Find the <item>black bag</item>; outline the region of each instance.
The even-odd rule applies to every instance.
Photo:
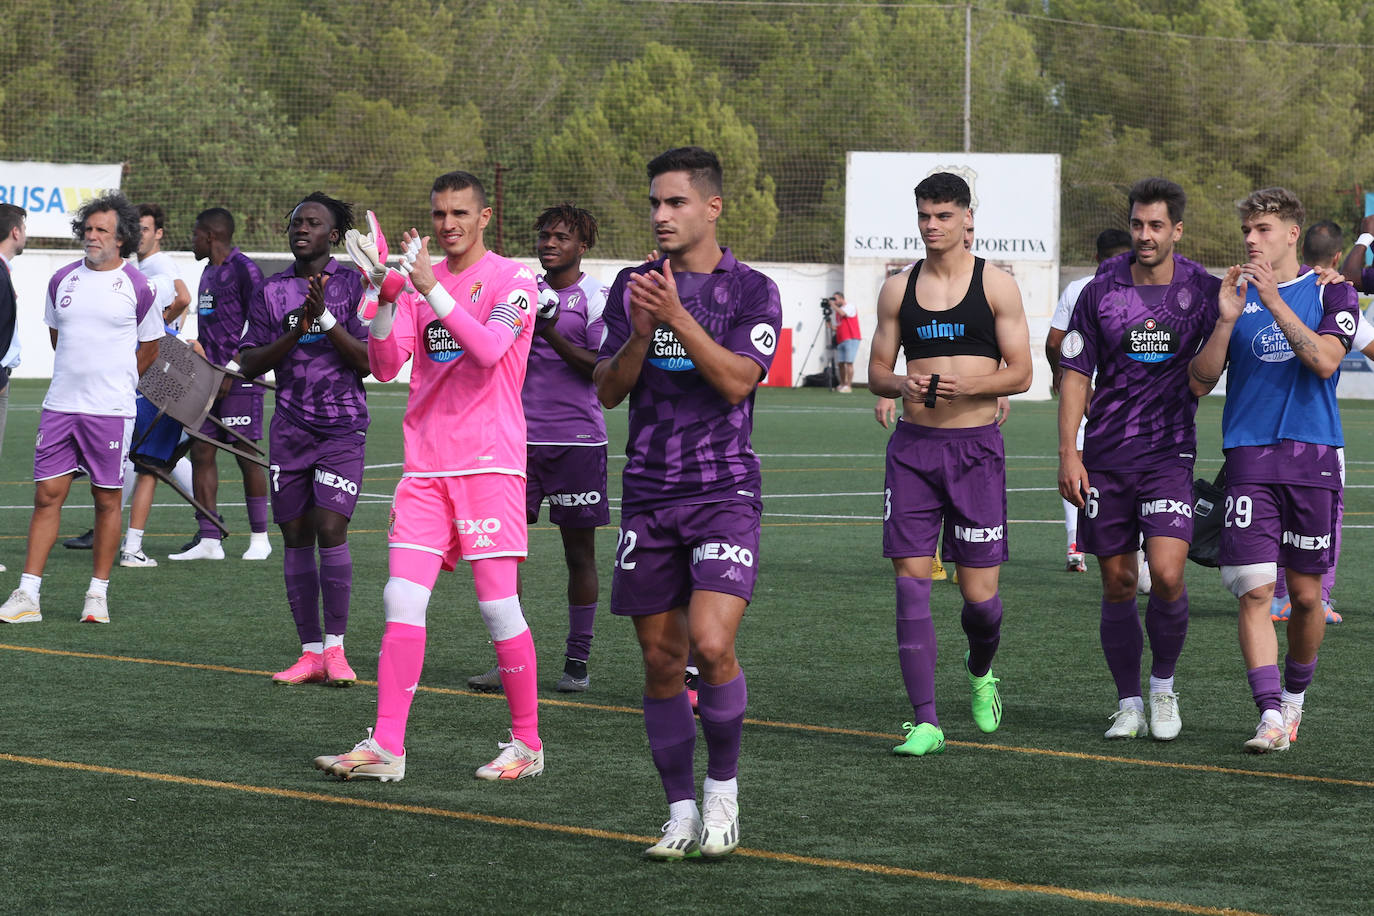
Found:
[[[1188,559],[1206,567],[1218,567],[1221,532],[1224,526],[1225,506],[1225,467],[1224,464],[1213,483],[1203,479],[1195,479],[1193,486],[1193,536],[1188,553]]]

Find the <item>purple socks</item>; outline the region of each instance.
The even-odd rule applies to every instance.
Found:
[[[726,780],[737,777],[744,716],[747,703],[747,687],[742,669],[737,676],[724,684],[712,685],[702,678],[699,688],[698,712],[708,751],[708,775],[711,779]]]
[[[346,633],[349,613],[352,578],[351,554],[348,544],[344,543],[336,547],[319,549],[319,583],[322,599],[325,633],[340,636]]]
[[[1276,664],[1256,667],[1248,670],[1247,674],[1255,703],[1262,713],[1271,710],[1276,712],[1281,709],[1281,692],[1278,666]]]
[[[668,699],[643,698],[644,721],[653,760],[658,771],[669,803],[696,798],[693,764],[693,756],[696,737],[696,722],[685,690]]]
[[[566,644],[566,657],[584,661],[588,661],[593,635],[593,625],[597,604],[587,605],[569,605],[569,629]]]
[[[1152,654],[1151,676],[1163,679],[1172,677],[1183,648],[1188,628],[1189,606],[1186,587],[1181,596],[1173,601],[1165,601],[1152,593],[1148,599],[1145,618],[1145,627],[1148,633]]]
[[[306,548],[285,548],[283,569],[287,599],[301,643],[305,644],[323,641],[320,623],[319,602],[321,579],[316,566],[314,546]]]
[[[968,639],[969,651],[967,666],[970,674],[980,677],[988,673],[1000,641],[1000,624],[1004,613],[1000,595],[996,594],[988,600],[973,603],[965,601],[961,614],[961,625]]]
[[[1144,635],[1140,624],[1136,602],[1134,598],[1121,602],[1109,602],[1104,599],[1101,604],[1100,639],[1108,667],[1116,684],[1119,699],[1141,696],[1140,664],[1143,652]]]
[[[913,718],[916,723],[927,722],[938,727],[938,720],[935,707],[934,672],[937,646],[930,608],[931,580],[898,576],[896,580],[896,623],[899,662],[904,683],[914,711]]]

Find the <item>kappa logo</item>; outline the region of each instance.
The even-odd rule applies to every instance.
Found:
[[[745,576],[737,566],[731,566],[726,571],[721,574],[719,578],[726,579],[742,584],[745,582]]]
[[[487,535],[483,534],[474,539],[473,547],[485,548],[495,546],[495,541]]]
[[[1328,550],[1331,546],[1331,534],[1318,536],[1304,535],[1286,530],[1282,533],[1282,544],[1290,545],[1303,550]]]
[[[1005,529],[1002,525],[991,527],[968,527],[955,525],[954,533],[955,539],[973,543],[986,543],[1002,541],[1005,535]]]
[[[520,280],[532,280],[536,279],[534,273],[528,268],[522,266],[515,275],[515,279]]]
[[[722,542],[711,542],[699,545],[693,549],[692,563],[696,564],[706,560],[721,560],[735,563],[745,567],[754,567],[754,555],[748,548]]]
[[[501,520],[494,518],[485,519],[457,519],[455,523],[459,530],[460,535],[481,534],[494,534],[501,530]]]
[[[550,506],[571,507],[582,507],[598,505],[602,500],[601,492],[595,491],[580,493],[561,493],[548,496],[547,501]]]
[[[1141,503],[1139,507],[1139,514],[1142,518],[1161,513],[1174,514],[1189,518],[1193,517],[1192,507],[1188,502],[1172,499],[1162,498]]]
[[[1261,306],[1257,303],[1247,303],[1243,310],[1243,314],[1253,314],[1262,310]]]

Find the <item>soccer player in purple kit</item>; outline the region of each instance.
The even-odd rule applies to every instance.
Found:
[[[591,213],[567,203],[544,210],[535,220],[536,254],[545,273],[538,278],[541,304],[522,393],[527,430],[527,475],[526,512],[529,525],[538,522],[540,503],[548,500],[550,521],[559,527],[568,574],[568,629],[564,669],[555,688],[561,692],[583,692],[589,687],[588,665],[599,587],[595,558],[595,529],[610,522],[607,494],[607,439],[605,423],[591,378],[602,333],[606,287],[581,271],[581,259],[597,240],[597,222]],[[501,686],[499,669],[494,667],[486,673],[468,679],[470,688],[495,691]]]
[[[1005,457],[997,418],[999,397],[1026,391],[1032,378],[1028,330],[1019,290],[1011,275],[974,256],[963,243],[972,221],[970,186],[959,176],[941,171],[926,177],[915,188],[919,229],[928,255],[910,270],[889,278],[879,291],[877,327],[870,355],[869,388],[876,396],[902,399],[903,414],[888,442],[884,515],[884,555],[892,560],[896,579],[898,653],[903,679],[915,714],[905,725],[906,739],[892,750],[899,755],[922,756],[944,752],[945,740],[936,712],[934,677],[936,642],[930,607],[933,556],[943,520],[945,558],[956,563],[958,584],[964,600],[961,619],[970,647],[965,657],[974,723],[986,734],[998,729],[1003,709],[991,667],[1000,639],[1002,605],[998,590],[1000,564],[1007,559]],[[893,373],[899,346],[906,352],[907,375]]]
[[[662,839],[644,853],[654,859],[728,855],[740,841],[737,774],[747,689],[733,644],[756,581],[761,517],[761,470],[750,443],[755,388],[769,369],[777,343],[782,309],[776,284],[718,245],[715,226],[723,208],[723,173],[716,155],[697,146],[668,150],[648,163],[650,219],[658,250],[667,257],[622,271],[609,291],[604,317],[606,331],[594,372],[598,398],[609,409],[629,397],[629,428],[623,484],[622,519],[615,553],[611,612],[633,618],[645,668],[644,721],[652,756],[670,805]],[[698,710],[709,755],[701,809],[697,808],[693,759],[697,728],[683,680],[689,648],[701,672]]]
[[[1189,603],[1183,575],[1192,534],[1192,490],[1198,396],[1189,387],[1188,364],[1216,325],[1219,280],[1173,250],[1182,235],[1186,194],[1179,185],[1161,178],[1138,180],[1128,194],[1131,252],[1107,259],[1079,297],[1060,347],[1059,467],[1060,495],[1079,508],[1078,545],[1098,558],[1102,587],[1099,633],[1103,652],[1117,688],[1118,707],[1104,736],[1110,740],[1152,736],[1161,741],[1173,740],[1182,729],[1174,673],[1187,634]],[[1143,534],[1151,577],[1143,633],[1137,607],[1138,545]],[[1145,631],[1151,648],[1148,722],[1140,684]],[[1076,439],[1084,412],[1089,416],[1080,453]],[[1088,395],[1095,372],[1096,384],[1088,411]]]
[[[276,385],[275,409],[270,428],[270,483],[274,518],[283,533],[286,595],[302,648],[297,662],[272,676],[273,682],[288,685],[322,682],[345,688],[357,679],[344,653],[353,571],[347,535],[363,475],[365,434],[369,421],[363,378],[368,374],[367,329],[357,313],[364,285],[360,272],[343,266],[330,254],[354,223],[350,205],[316,191],[301,201],[289,215],[287,232],[295,265],[268,278],[253,294],[238,359],[245,374],[254,377],[275,369]]]
[[[1356,289],[1342,282],[1323,286],[1317,274],[1301,265],[1296,254],[1305,210],[1296,196],[1282,187],[1257,190],[1237,205],[1249,263],[1230,267],[1221,283],[1218,321],[1211,337],[1190,364],[1191,388],[1199,396],[1212,390],[1224,370],[1228,373],[1227,396],[1222,420],[1226,478],[1226,508],[1220,555],[1222,581],[1239,600],[1239,639],[1254,700],[1261,713],[1260,723],[1244,747],[1251,753],[1282,752],[1295,741],[1326,625],[1321,599],[1321,579],[1331,564],[1331,545],[1341,484],[1338,451],[1344,443],[1336,392],[1337,372],[1359,326]],[[1284,565],[1292,607],[1281,687],[1276,630],[1269,616],[1278,563]]]
[[[138,211],[119,191],[113,191],[87,201],[76,213],[71,225],[84,250],[84,257],[58,270],[48,284],[45,317],[54,350],[53,377],[42,406],[34,459],[35,494],[24,569],[19,586],[0,609],[0,622],[21,623],[41,621],[40,588],[47,557],[57,539],[62,507],[79,470],[89,475],[96,514],[93,547],[93,572],[79,619],[83,622],[109,623],[108,582],[119,544],[124,466],[135,416],[135,390],[139,375],[153,362],[164,329],[152,283],[126,260],[136,251],[140,237]]]
[[[192,246],[196,259],[209,259],[199,282],[197,309],[197,337],[209,362],[237,370],[235,358],[246,322],[249,300],[264,278],[258,266],[233,244],[234,220],[230,211],[216,207],[200,212],[193,227]],[[212,409],[215,416],[254,443],[262,439],[263,388],[249,381],[231,379]],[[257,463],[237,456],[244,485],[251,535],[243,560],[265,560],[272,551],[266,534],[268,497],[266,474]],[[219,483],[216,446],[198,440],[191,445],[194,493],[201,504],[215,510]],[[224,559],[220,530],[198,511],[199,529],[195,539],[180,552],[169,556],[171,560]],[[212,437],[229,438],[208,419],[201,432]]]

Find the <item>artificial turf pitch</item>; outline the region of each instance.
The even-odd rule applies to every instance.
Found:
[[[144,545],[158,569],[114,569],[109,627],[76,623],[91,555],[56,548],[46,569],[42,624],[0,628],[4,691],[0,709],[0,912],[651,912],[833,912],[841,909],[930,913],[1363,912],[1374,897],[1374,774],[1369,717],[1374,508],[1374,404],[1343,403],[1349,465],[1343,552],[1335,599],[1347,622],[1329,630],[1297,745],[1289,753],[1251,757],[1240,748],[1257,723],[1236,641],[1234,603],[1213,571],[1190,565],[1191,626],[1178,677],[1184,732],[1174,743],[1103,741],[1115,694],[1097,642],[1098,575],[1065,574],[1052,404],[1016,402],[1006,427],[1011,555],[1002,572],[1003,640],[995,665],[1007,711],[1000,731],[984,736],[970,723],[956,585],[936,583],[933,602],[941,653],[936,679],[948,750],[939,758],[897,758],[889,752],[910,714],[896,660],[891,566],[880,554],[884,432],[873,420],[869,395],[762,389],[753,442],[764,459],[765,511],[759,586],[737,643],[751,693],[740,774],[743,846],[725,861],[660,864],[640,859],[667,813],[638,715],[642,673],[630,623],[606,613],[614,526],[598,534],[602,590],[587,694],[555,694],[567,621],[560,539],[546,519],[532,528],[523,597],[539,651],[546,772],[536,779],[498,786],[473,779],[473,768],[493,757],[508,721],[503,699],[467,692],[465,680],[494,662],[465,569],[442,577],[431,606],[427,662],[409,727],[407,776],[400,784],[339,783],[310,768],[314,755],[346,751],[373,721],[389,497],[399,473],[403,388],[372,386],[368,468],[350,539],[356,569],[348,653],[363,682],[351,689],[274,687],[267,679],[299,654],[281,580],[281,540],[268,562],[241,562],[246,522],[237,467],[221,457],[221,499],[232,531],[225,562],[166,562],[193,529],[189,510],[161,492]],[[0,592],[17,584],[32,496],[31,445],[43,383],[15,381],[0,472]],[[1201,408],[1199,477],[1219,467],[1220,401]],[[63,537],[89,527],[89,492],[77,485],[63,518]],[[626,415],[610,411],[613,507]]]

